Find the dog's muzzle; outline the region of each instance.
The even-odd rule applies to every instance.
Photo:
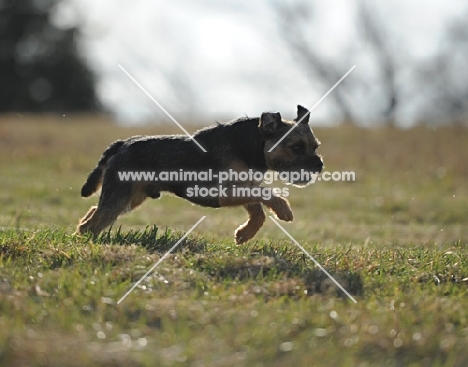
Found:
[[[314,156],[312,161],[311,164],[312,168],[308,171],[315,173],[321,173],[324,165],[322,157],[317,155],[318,156]]]
[[[318,155],[312,157],[308,162],[307,166],[299,170],[295,170],[296,176],[292,175],[289,177],[294,178],[288,182],[291,184],[301,187],[306,186],[312,182],[316,181],[316,176],[322,172],[324,166],[323,159]]]

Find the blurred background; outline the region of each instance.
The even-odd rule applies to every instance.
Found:
[[[217,120],[230,119],[244,115],[255,116],[266,110],[281,111],[287,117],[292,117],[297,103],[310,107],[355,64],[356,68],[324,101],[312,114],[312,125],[329,125],[343,122],[360,126],[391,125],[406,127],[418,124],[466,124],[468,112],[468,6],[463,0],[415,0],[411,1],[395,0],[384,2],[357,0],[289,0],[249,0],[173,0],[99,0],[0,0],[0,113],[24,114],[37,112],[64,115],[74,112],[101,112],[124,124],[161,123],[169,122],[168,118],[117,66],[122,64],[178,121],[201,122],[206,126]]]

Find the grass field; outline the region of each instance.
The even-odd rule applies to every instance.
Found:
[[[341,127],[315,129],[328,171],[356,171],[356,182],[321,182],[303,189],[291,188],[289,198],[295,214],[294,223],[281,223],[358,301],[353,304],[269,219],[254,240],[238,247],[233,241],[233,230],[247,218],[242,209],[207,209],[170,196],[148,201],[139,209],[119,219],[112,230],[95,241],[73,235],[77,221],[98,198],[81,199],[79,193],[84,180],[106,146],[115,139],[137,134],[180,131],[170,125],[165,127],[123,128],[97,117],[65,118],[12,116],[0,118],[0,165],[1,169],[0,216],[0,366],[310,366],[464,366],[468,365],[468,130],[452,128],[368,129]],[[117,301],[202,216],[206,218],[179,247],[119,305]]]

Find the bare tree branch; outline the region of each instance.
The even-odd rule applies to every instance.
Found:
[[[349,96],[362,89],[370,98],[369,100],[375,100],[375,92],[377,88],[379,101],[376,105],[381,107],[375,107],[378,118],[388,125],[395,125],[395,114],[402,99],[402,92],[395,82],[401,68],[395,56],[390,42],[390,36],[384,27],[364,4],[363,1],[358,2],[357,23],[360,30],[360,39],[356,41],[356,45],[364,41],[369,47],[377,69],[378,78],[377,82],[362,78],[351,87],[344,85],[335,91],[331,96],[346,121],[353,123],[357,119],[359,107],[351,103]],[[312,42],[306,39],[306,25],[312,21],[310,5],[306,0],[292,3],[285,3],[273,2],[272,6],[280,21],[281,34],[286,44],[294,54],[304,70],[311,72],[324,83],[329,84],[337,80],[342,72],[343,66],[340,61],[331,61],[320,54]]]
[[[286,44],[294,54],[304,69],[311,71],[325,84],[332,85],[342,76],[344,68],[340,67],[335,64],[331,64],[317,52],[317,51],[305,38],[306,33],[304,29],[311,17],[311,9],[309,3],[305,2],[297,3],[289,5],[276,1],[272,3],[273,10],[278,18],[282,36]],[[345,87],[341,84],[330,96],[341,113],[345,122],[350,123],[354,123],[355,119],[352,109],[345,97]],[[316,79],[310,82],[315,83]]]
[[[383,110],[381,112],[387,124],[391,125],[395,125],[395,111],[400,100],[399,96],[399,92],[396,87],[395,78],[398,68],[391,46],[388,42],[389,38],[382,25],[377,23],[376,18],[372,15],[370,10],[365,6],[363,2],[359,2],[358,20],[362,25],[361,29],[365,40],[367,40],[372,47],[379,66],[382,82],[380,85],[383,90],[382,97],[386,99]]]

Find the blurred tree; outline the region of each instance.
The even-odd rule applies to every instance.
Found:
[[[400,69],[389,42],[390,38],[384,26],[372,14],[372,10],[365,6],[364,1],[358,1],[357,6],[357,15],[356,19],[361,38],[353,46],[355,50],[360,42],[365,42],[367,52],[373,62],[376,71],[373,77],[356,79],[352,86],[344,81],[329,97],[333,100],[337,109],[341,114],[344,122],[353,124],[362,118],[362,113],[351,96],[359,92],[369,101],[375,100],[369,96],[379,95],[379,99],[373,103],[372,111],[365,111],[372,119],[393,126],[395,122],[395,113],[399,104],[401,91],[398,87],[395,79]],[[313,83],[317,83],[317,77],[323,84],[331,86],[337,82],[352,65],[348,60],[338,59],[332,60],[320,52],[315,46],[313,41],[307,37],[310,32],[310,25],[313,20],[312,5],[307,0],[300,1],[284,2],[276,1],[272,2],[273,9],[279,21],[278,23],[281,28],[281,34],[287,47],[295,54],[295,58]]]
[[[409,110],[414,121],[421,123],[450,123],[460,125],[467,125],[468,117],[468,75],[466,68],[468,57],[468,25],[466,13],[448,23],[445,30],[445,35],[436,53],[423,60],[417,60],[403,47],[394,42],[390,24],[386,23],[386,19],[378,14],[378,6],[368,1],[360,0],[356,2],[356,14],[357,36],[344,52],[359,56],[359,48],[364,43],[366,59],[359,59],[364,61],[365,75],[354,72],[356,76],[352,85],[344,82],[329,95],[345,122],[351,123],[365,119],[391,126],[395,125],[395,115],[404,110]],[[318,81],[331,86],[341,77],[352,64],[343,62],[343,58],[331,58],[321,53],[313,42],[311,25],[314,19],[311,2],[306,0],[286,1],[271,1],[273,13],[278,20],[277,24],[286,47],[293,53],[298,64],[313,84]]]
[[[284,40],[286,45],[294,55],[299,64],[305,71],[305,75],[309,77],[311,83],[316,83],[318,78],[326,85],[333,86],[352,65],[336,62],[331,64],[314,46],[307,37],[308,34],[307,29],[313,14],[312,10],[312,6],[309,1],[289,2],[277,1],[272,2],[271,4],[278,19],[277,23],[280,28],[280,33]],[[355,119],[350,102],[346,97],[346,90],[345,81],[327,97],[334,101],[336,107],[341,113],[343,121],[349,123],[353,123]]]
[[[468,49],[468,22],[466,21],[468,14],[466,11],[460,17],[452,20],[445,29],[444,40],[441,44],[435,57],[427,61],[422,65],[418,74],[419,78],[420,84],[425,85],[428,103],[421,107],[421,120],[432,124],[437,123],[445,123],[449,122],[455,125],[464,126],[468,126],[468,75],[467,71]]]
[[[390,37],[384,26],[372,15],[372,11],[367,7],[363,1],[358,2],[358,15],[357,20],[360,25],[359,28],[365,41],[367,41],[372,55],[376,61],[378,78],[379,91],[382,101],[378,114],[387,125],[394,126],[395,122],[395,112],[401,99],[401,90],[397,88],[396,75],[402,70],[401,66],[397,62],[397,58],[389,42]]]
[[[51,14],[60,4],[62,0],[2,0],[0,6],[0,112],[68,112],[91,111],[100,108],[95,91],[95,77],[78,53],[77,42],[78,28],[73,26],[59,27],[51,23]]]

